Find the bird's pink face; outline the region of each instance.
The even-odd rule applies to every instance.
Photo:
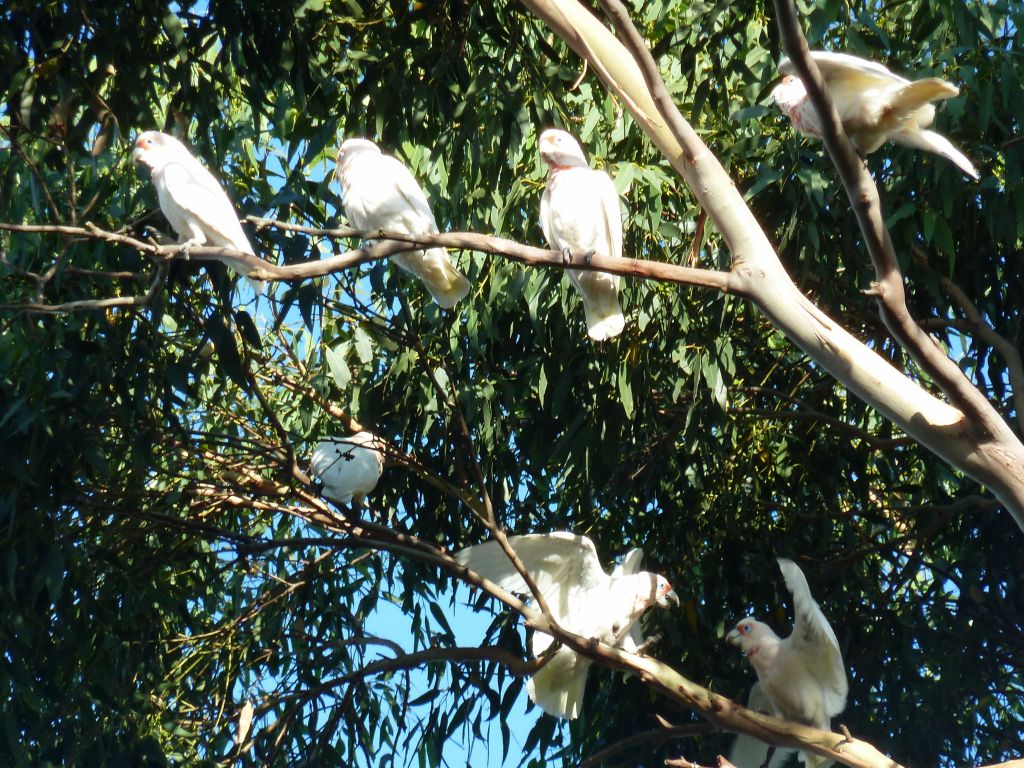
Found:
[[[132,154],[132,159],[135,164],[145,164],[151,167],[153,166],[152,154],[160,143],[155,134],[147,131],[139,135],[135,142]]]
[[[538,142],[538,148],[542,159],[553,168],[576,166],[587,166],[586,160],[581,147],[573,137],[564,131],[553,129],[547,129],[541,135]]]
[[[793,76],[787,75],[782,80],[773,90],[771,94],[771,98],[779,107],[784,112],[788,114],[803,101],[806,96],[806,89],[801,81],[797,78]]]
[[[749,658],[757,654],[765,625],[750,616],[739,621],[733,630],[727,634],[726,639],[729,643],[739,646]]]
[[[667,608],[670,602],[674,602],[676,606],[680,606],[680,600],[668,581],[663,576],[658,576],[656,581],[655,594],[655,601],[659,606]]]

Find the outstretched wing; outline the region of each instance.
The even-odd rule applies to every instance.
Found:
[[[537,585],[544,598],[560,622],[572,614],[574,609],[593,595],[594,590],[608,590],[609,577],[601,567],[594,545],[589,538],[566,532],[543,533],[508,537],[510,544]],[[489,541],[460,551],[454,556],[459,563],[509,591],[529,595],[527,585],[497,542]]]
[[[619,564],[614,567],[611,576],[612,580],[625,575],[632,575],[640,572],[642,568],[643,552],[642,548],[635,548],[628,551],[622,558]]]
[[[848,54],[822,51],[811,51],[810,55],[817,65],[823,77],[830,86],[836,81],[842,81],[857,89],[889,88],[895,85],[906,85],[909,81],[895,74],[880,64]],[[787,57],[780,62],[778,69],[781,74],[797,76],[794,65]]]
[[[811,593],[806,579],[800,568],[791,560],[780,558],[778,562],[787,587],[793,596],[794,612],[794,629],[789,641],[793,649],[802,655],[807,669],[821,682],[825,700],[825,710],[830,717],[839,714],[845,707],[848,691],[848,683],[845,668],[837,639],[833,630]]]

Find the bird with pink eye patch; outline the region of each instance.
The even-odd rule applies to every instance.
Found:
[[[766,624],[752,617],[742,618],[726,637],[727,641],[740,647],[755,670],[758,680],[751,691],[749,705],[778,717],[826,730],[831,729],[831,718],[842,712],[846,705],[848,690],[847,675],[836,635],[818,604],[814,599],[802,570],[791,560],[780,558],[778,563],[788,589],[793,596],[795,618],[792,634],[782,639]],[[737,738],[730,759],[739,752],[749,753],[757,741],[741,734]],[[825,758],[802,752],[799,757],[807,768],[821,768],[831,762]],[[737,768],[756,768],[752,761],[738,758]],[[763,702],[762,706],[755,706],[755,702]],[[762,754],[768,753],[764,744]]]
[[[978,172],[971,161],[944,136],[927,128],[933,123],[936,109],[932,102],[957,97],[959,87],[940,78],[930,77],[912,81],[895,74],[881,64],[844,53],[814,51],[809,54],[819,69],[845,131],[856,149],[863,155],[871,154],[888,141],[938,154],[950,160],[969,176],[979,179]],[[771,93],[771,98],[801,134],[821,139],[821,118],[809,98],[805,85],[795,74],[795,67],[789,59],[783,59],[778,66],[783,78]]]
[[[538,140],[538,150],[542,160],[550,167],[540,207],[540,221],[543,232],[550,248],[561,251],[568,264],[573,253],[584,254],[585,261],[595,254],[621,259],[623,234],[618,192],[610,176],[602,170],[590,168],[580,145],[572,135],[557,129],[548,129],[542,132]],[[581,294],[589,338],[601,342],[619,335],[625,327],[625,319],[619,303],[619,276],[604,272],[566,269],[565,275]]]
[[[175,137],[156,131],[146,131],[137,136],[131,157],[134,163],[149,168],[161,211],[177,234],[184,258],[188,258],[189,247],[204,246],[230,248],[249,255],[255,255],[253,248],[242,228],[236,212],[224,189],[207,168]],[[247,276],[254,270],[253,266],[237,258],[223,256],[218,259],[236,272]],[[257,295],[265,290],[265,282],[252,278],[248,278]]]
[[[631,653],[640,653],[646,644],[638,621],[649,609],[680,604],[679,597],[662,575],[640,570],[644,552],[638,548],[630,550],[610,574],[605,572],[594,544],[589,538],[564,531],[550,533],[509,536],[508,542],[537,586],[557,623],[570,632],[603,642]],[[566,646],[561,646],[527,683],[528,696],[545,712],[559,718],[574,719],[581,713],[591,659],[580,655]],[[493,540],[460,550],[454,557],[461,564],[507,591],[529,595],[530,588],[497,542]],[[539,630],[531,636],[534,657],[541,657],[555,641],[551,635]]]

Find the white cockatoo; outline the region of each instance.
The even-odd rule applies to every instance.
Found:
[[[643,640],[636,621],[653,605],[668,606],[669,600],[679,604],[679,599],[665,578],[656,574],[639,570],[642,553],[639,549],[631,550],[610,576],[602,569],[594,544],[589,538],[567,532],[510,536],[509,542],[542,594],[558,624],[573,633],[636,652]],[[527,685],[528,696],[547,713],[560,718],[577,718],[581,709],[590,660],[563,646],[532,678]],[[526,583],[495,540],[460,550],[455,556],[459,563],[510,592],[530,594]],[[535,656],[540,655],[554,643],[551,636],[538,631],[533,634],[532,649]]]
[[[827,52],[810,52],[811,56],[820,70],[845,130],[858,151],[865,155],[873,152],[887,141],[929,151],[946,157],[973,178],[978,179],[978,172],[968,158],[945,137],[927,129],[935,117],[935,108],[931,102],[957,96],[960,90],[951,83],[935,77],[911,81],[896,75],[882,65],[847,54]],[[772,98],[801,134],[821,138],[820,118],[808,97],[804,83],[793,74],[795,68],[789,59],[783,59],[778,70],[785,76],[772,92]]]
[[[254,251],[224,190],[205,166],[177,139],[167,134],[155,131],[145,131],[136,139],[132,156],[134,163],[145,165],[150,169],[152,181],[157,192],[160,209],[177,234],[187,256],[187,249],[192,246],[206,246],[231,248],[254,256]],[[238,273],[245,275],[253,270],[244,261],[224,256],[221,261]],[[257,292],[261,293],[265,285],[262,281],[250,280]]]
[[[589,167],[582,149],[574,137],[562,130],[548,128],[540,136],[538,144],[540,156],[550,166],[546,187],[541,199],[540,214],[541,226],[549,246],[564,253],[593,253],[618,258],[622,257],[622,226],[618,194],[608,173]],[[567,277],[581,293],[589,336],[598,342],[616,336],[624,329],[625,321],[619,303],[619,277],[608,273],[567,269]]]
[[[827,730],[831,729],[831,718],[842,712],[846,705],[848,686],[846,671],[837,639],[829,623],[811,593],[803,572],[792,560],[780,558],[778,563],[788,589],[793,596],[794,612],[793,633],[782,639],[767,625],[751,617],[743,618],[727,636],[727,641],[741,648],[757,673],[759,690],[756,698],[752,690],[752,702],[767,701],[774,716]],[[829,760],[802,752],[800,758],[807,768],[820,768]]]
[[[311,460],[311,471],[318,476],[323,485],[323,496],[343,504],[360,503],[375,487],[382,474],[384,460],[379,439],[372,432],[362,431],[347,437],[325,439],[315,447]]]
[[[388,230],[411,235],[435,234],[439,231],[425,194],[409,170],[398,159],[383,154],[378,146],[368,139],[345,139],[339,150],[336,175],[341,187],[346,216],[353,227],[365,231]],[[452,264],[446,249],[436,247],[391,256],[392,261],[421,280],[440,307],[450,308],[467,295],[471,284]]]

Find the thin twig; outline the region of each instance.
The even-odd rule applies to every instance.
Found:
[[[390,231],[358,232],[346,229],[320,230],[285,223],[261,220],[266,225],[302,231],[310,230],[331,237],[355,237],[378,240],[372,244],[323,259],[281,266],[232,248],[198,246],[189,249],[189,258],[198,261],[218,261],[228,258],[251,267],[251,278],[269,281],[292,281],[324,276],[363,264],[425,247],[442,247],[475,251],[499,256],[528,265],[589,271],[601,271],[624,276],[714,289],[726,293],[730,291],[729,273],[638,259],[616,258],[604,255],[572,254],[568,264],[561,252],[522,244],[503,238],[471,232],[413,235]],[[182,253],[180,245],[155,245],[124,234],[105,231],[89,224],[81,227],[0,223],[0,230],[20,232],[45,232],[90,238],[123,245],[165,259],[181,258]]]

